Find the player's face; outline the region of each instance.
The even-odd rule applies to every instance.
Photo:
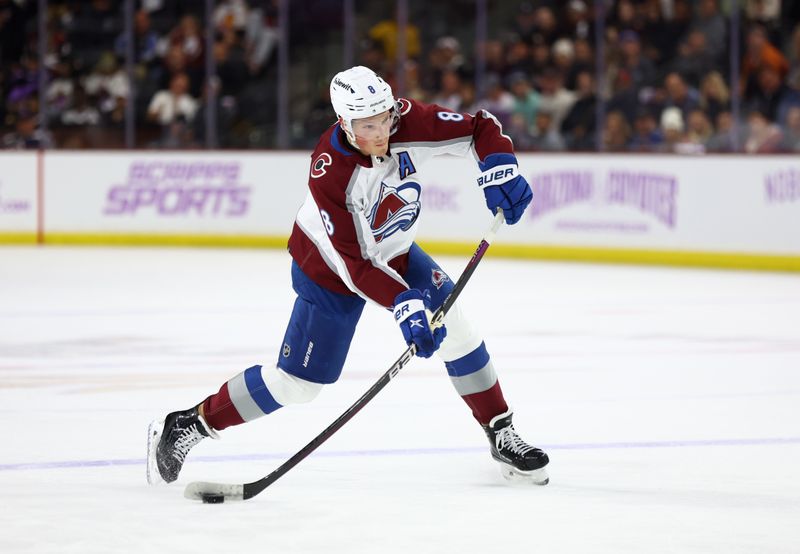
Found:
[[[364,153],[368,155],[382,156],[387,153],[392,120],[391,112],[388,110],[380,114],[366,118],[353,120],[352,124],[353,128],[352,130],[357,142],[358,148]]]

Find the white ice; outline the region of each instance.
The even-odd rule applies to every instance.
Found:
[[[147,423],[151,418],[196,404],[250,364],[275,362],[293,300],[286,252],[255,250],[3,247],[0,258],[0,553],[224,552],[425,553],[798,553],[800,542],[800,277],[790,274],[524,262],[495,259],[488,253],[459,301],[483,333],[523,437],[549,451],[551,483],[545,487],[507,485],[488,453],[486,438],[452,388],[439,361],[417,359],[329,442],[257,497],[246,502],[207,505],[183,499],[183,486],[196,479],[240,483],[266,475],[320,432],[384,373],[405,347],[390,315],[374,307],[366,309],[341,380],[309,405],[289,407],[254,422],[224,431],[220,441],[203,441],[190,455],[178,483],[159,487],[146,486],[144,456]],[[467,260],[443,257],[444,267],[457,276]]]

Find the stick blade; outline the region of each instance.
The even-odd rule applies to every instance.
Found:
[[[203,501],[205,497],[223,496],[225,501],[239,501],[244,500],[244,486],[240,484],[236,485],[207,482],[191,482],[186,487],[184,491],[184,497],[191,500],[198,500]]]

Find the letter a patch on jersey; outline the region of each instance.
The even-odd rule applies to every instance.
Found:
[[[370,211],[369,220],[375,241],[379,242],[399,231],[406,231],[414,224],[419,214],[420,208],[419,198],[421,189],[420,184],[413,182],[408,182],[396,188],[381,182],[380,196],[377,202]]]
[[[412,174],[416,172],[416,170],[408,152],[407,151],[403,151],[398,153],[399,174],[401,180]]]

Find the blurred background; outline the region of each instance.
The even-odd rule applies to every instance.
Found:
[[[109,149],[158,148],[181,149],[310,149],[335,118],[326,94],[332,74],[357,63],[367,65],[388,78],[396,95],[433,102],[454,110],[469,112],[484,108],[496,115],[520,151],[653,152],[696,154],[707,152],[771,153],[800,152],[800,1],[790,0],[587,0],[555,1],[473,0],[376,2],[353,0],[0,0],[0,146],[4,149]]]

